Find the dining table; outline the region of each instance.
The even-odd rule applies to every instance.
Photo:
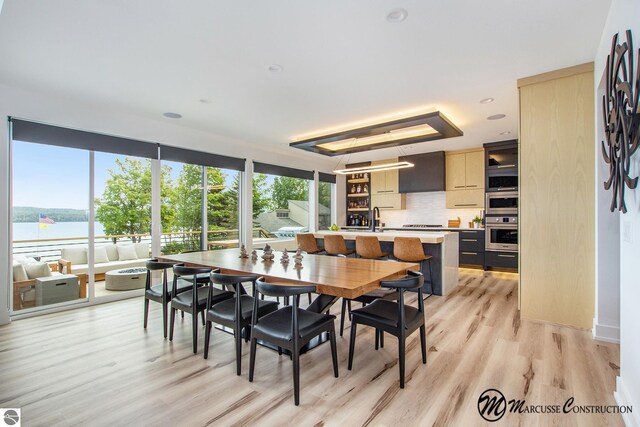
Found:
[[[280,262],[280,252],[274,252],[275,259],[262,260],[263,250],[257,250],[258,259],[241,257],[241,250],[237,248],[229,249],[213,250],[160,256],[159,260],[178,262],[191,266],[209,267],[219,269],[221,274],[253,275],[264,278],[268,282],[281,284],[304,285],[314,285],[318,295],[306,309],[318,313],[325,313],[340,297],[353,299],[379,288],[381,281],[398,279],[406,275],[409,270],[419,271],[420,265],[416,263],[321,255],[304,254],[300,267],[295,265],[293,254],[289,257],[289,262]]]

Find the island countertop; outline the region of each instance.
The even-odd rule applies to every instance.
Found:
[[[314,233],[315,238],[322,238],[326,235],[335,234],[340,234],[347,240],[355,240],[356,236],[375,236],[382,242],[393,242],[395,237],[419,237],[422,243],[431,244],[441,244],[444,240],[446,235],[450,233],[449,231],[436,232],[426,231],[385,231],[381,232],[359,231],[319,231]]]

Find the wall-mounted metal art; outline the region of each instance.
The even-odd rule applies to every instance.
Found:
[[[610,176],[603,186],[607,190],[613,187],[612,203],[609,209],[613,212],[616,208],[626,214],[627,210],[624,198],[625,185],[630,189],[635,189],[638,182],[638,177],[633,178],[629,177],[630,171],[631,157],[637,149],[640,141],[640,115],[638,111],[640,95],[640,65],[634,75],[634,55],[631,33],[629,29],[626,33],[626,41],[618,44],[618,34],[613,36],[611,51],[607,58],[606,81],[606,93],[603,97],[603,110],[605,141],[602,142],[602,153],[605,161],[609,166]]]

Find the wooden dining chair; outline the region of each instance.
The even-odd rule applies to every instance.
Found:
[[[427,360],[424,303],[422,298],[424,278],[420,272],[409,271],[407,277],[401,279],[381,282],[381,287],[398,290],[398,298],[397,302],[379,299],[364,307],[352,311],[348,364],[348,369],[352,370],[357,327],[358,323],[376,328],[376,346],[381,333],[387,332],[397,337],[398,341],[400,388],[404,388],[405,382],[405,366],[406,338],[418,329],[420,333],[420,337],[423,365]],[[408,290],[418,290],[418,309],[404,303],[404,293]]]
[[[173,340],[175,317],[177,311],[185,312],[192,315],[192,324],[193,354],[197,353],[197,339],[198,321],[197,317],[200,312],[203,316],[203,320],[209,297],[210,291],[212,303],[216,303],[233,297],[234,293],[218,289],[210,289],[210,286],[204,286],[200,283],[199,275],[207,274],[211,274],[213,268],[205,267],[187,267],[183,265],[173,265],[174,279],[170,306],[171,311],[169,341]],[[177,284],[181,277],[185,280],[190,283],[191,287],[188,291],[177,293],[178,286]]]
[[[324,237],[324,249],[326,254],[335,256],[338,255],[343,255],[347,256],[355,253],[355,250],[347,249],[345,240],[343,236],[339,234],[325,234]]]
[[[420,271],[424,271],[424,263],[428,262],[429,278],[428,284],[429,282],[431,290],[429,294],[433,293],[433,275],[431,261],[433,256],[425,254],[420,238],[416,237],[395,237],[394,240],[393,256],[398,260],[404,262],[416,262],[420,264]]]
[[[265,341],[278,346],[280,354],[282,349],[288,350],[292,356],[293,366],[294,398],[295,406],[299,405],[300,350],[310,341],[324,332],[328,332],[331,348],[334,376],[338,378],[338,367],[334,320],[335,316],[327,314],[320,314],[301,309],[298,305],[299,296],[304,293],[315,292],[315,286],[309,285],[295,285],[266,283],[262,277],[256,281],[254,289],[254,302],[252,318],[249,381],[253,382],[256,353],[257,340]],[[259,302],[258,293],[274,297],[292,297],[293,306],[286,306],[262,317],[259,316]]]
[[[300,233],[296,235],[296,241],[298,246],[301,250],[310,254],[319,254],[324,253],[324,249],[319,247],[317,243],[316,239],[313,233]]]
[[[246,294],[243,283],[249,283],[254,286],[258,276],[245,276],[211,273],[211,282],[234,290],[234,297],[214,304],[213,287],[210,287],[207,304],[204,359],[208,358],[210,335],[213,322],[233,329],[235,338],[237,375],[241,375],[241,365],[243,330],[246,341],[251,331],[248,327],[251,323],[252,313],[254,301],[252,296]],[[278,309],[278,302],[267,300],[257,300],[259,318]]]

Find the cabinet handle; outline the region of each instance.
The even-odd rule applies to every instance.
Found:
[[[515,258],[515,255],[510,255],[498,254],[498,257],[509,258]]]
[[[467,255],[478,255],[478,253],[476,252],[461,252],[462,254]]]
[[[477,204],[456,204],[453,206],[477,206]]]
[[[468,185],[465,187],[474,188],[472,187],[477,187],[477,185]]]
[[[496,167],[498,168],[502,168],[513,167],[517,166],[514,164],[511,164],[507,165],[500,165]]]
[[[517,190],[517,187],[500,187],[499,190],[502,191],[508,191]]]
[[[461,233],[465,233],[474,234],[478,232],[474,231],[462,230]]]
[[[461,239],[462,241],[471,242],[476,242],[479,240],[475,239]]]
[[[465,186],[454,186],[454,188],[465,188]]]
[[[393,206],[379,206],[378,208],[380,209],[393,208]]]

